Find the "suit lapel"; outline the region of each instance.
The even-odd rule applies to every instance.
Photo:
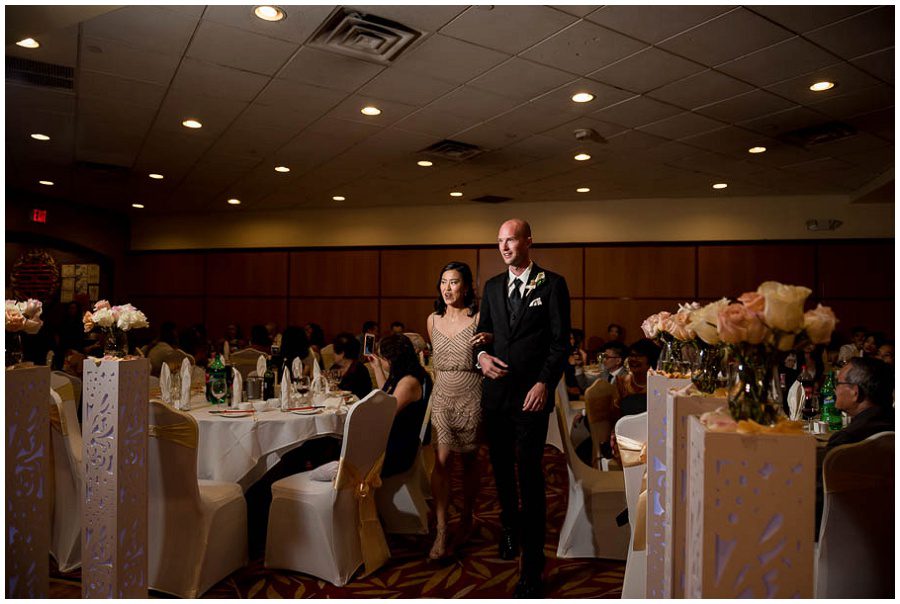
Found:
[[[514,324],[510,327],[510,335],[515,335],[523,317],[527,313],[528,306],[537,287],[528,291],[524,291],[524,285],[523,288],[523,298],[522,309]],[[535,264],[533,264],[531,272],[529,274],[529,283],[535,281],[536,277],[543,270]]]

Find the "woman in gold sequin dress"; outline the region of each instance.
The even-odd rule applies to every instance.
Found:
[[[451,262],[442,269],[438,284],[438,297],[434,305],[436,310],[427,318],[427,330],[433,346],[432,359],[435,383],[431,398],[431,422],[435,430],[435,465],[432,475],[432,488],[435,506],[436,524],[436,538],[428,559],[436,560],[446,557],[450,552],[448,541],[449,467],[452,452],[458,453],[463,462],[463,503],[455,543],[460,544],[466,541],[473,528],[473,510],[480,479],[476,460],[480,438],[482,379],[480,372],[474,367],[473,346],[474,338],[490,338],[491,334],[475,334],[478,316],[472,273],[468,265],[461,262]]]

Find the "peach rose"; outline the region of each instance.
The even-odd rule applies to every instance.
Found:
[[[739,303],[733,303],[720,310],[718,314],[718,330],[720,338],[724,343],[735,344],[746,342],[752,344],[761,344],[769,332],[756,313]]]
[[[746,292],[739,297],[737,300],[750,310],[761,314],[764,313],[765,307],[765,298],[759,292]]]
[[[806,298],[812,293],[810,289],[802,286],[792,286],[770,281],[760,285],[757,292],[765,298],[764,319],[768,326],[777,330],[794,333],[799,332],[803,327],[804,318],[803,313],[803,308]]]
[[[661,311],[661,312],[650,316],[642,323],[641,327],[647,338],[653,339],[657,337],[660,331],[665,331],[665,329],[667,320],[672,314],[666,311]]]
[[[693,312],[690,317],[689,326],[692,331],[701,339],[709,345],[714,345],[718,344],[720,340],[718,332],[718,317],[720,310],[727,306],[728,302],[727,297],[711,303]]]
[[[666,331],[671,334],[677,339],[681,341],[688,341],[694,338],[695,334],[690,325],[690,320],[694,310],[683,310],[669,317],[666,322]]]
[[[702,424],[706,426],[708,430],[719,432],[735,432],[737,429],[737,424],[728,411],[724,407],[720,407],[713,411],[706,412],[700,415],[699,420]]]
[[[94,311],[97,311],[103,309],[110,309],[111,307],[110,303],[106,300],[100,300],[94,304]]]
[[[25,326],[26,318],[16,309],[12,309],[7,306],[5,310],[5,331],[16,332],[23,330]]]
[[[820,303],[816,308],[805,313],[803,326],[811,342],[815,344],[821,344],[828,343],[835,328],[837,320],[831,308],[823,306]]]
[[[84,332],[88,333],[93,330],[95,325],[91,311],[85,311],[83,318]]]

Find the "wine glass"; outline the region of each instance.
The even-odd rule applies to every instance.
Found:
[[[216,377],[210,381],[210,392],[215,397],[217,405],[222,403],[222,399],[227,395],[227,383],[225,379]]]
[[[296,378],[295,379],[295,385],[296,391],[300,398],[300,402],[306,402],[310,389],[310,380],[308,376],[301,376]]]

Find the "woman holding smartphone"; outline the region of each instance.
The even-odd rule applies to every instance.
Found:
[[[448,540],[449,469],[451,453],[459,453],[463,464],[463,505],[455,540],[457,546],[468,540],[473,528],[474,503],[480,480],[476,458],[480,439],[482,380],[481,373],[474,367],[473,352],[473,340],[478,322],[478,306],[475,297],[472,272],[467,264],[460,262],[450,262],[441,270],[437,286],[438,296],[434,304],[435,311],[427,319],[427,330],[433,347],[432,364],[435,375],[435,387],[432,396],[431,422],[435,429],[435,466],[431,476],[436,518],[436,538],[428,557],[432,560],[444,558],[451,552]],[[483,338],[490,338],[492,334],[479,334]]]

